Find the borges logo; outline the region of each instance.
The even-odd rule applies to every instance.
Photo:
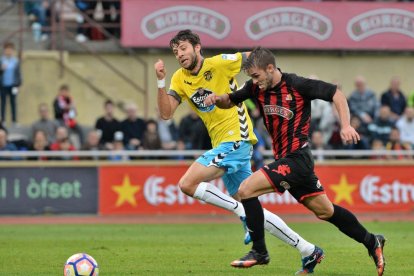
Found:
[[[355,41],[359,41],[376,34],[391,32],[394,33],[399,33],[414,38],[414,13],[399,9],[376,9],[361,14],[351,19],[347,25],[347,32],[351,39]]]
[[[154,39],[164,34],[185,29],[191,29],[197,31],[203,32],[217,39],[222,39],[226,37],[230,31],[230,22],[227,17],[213,10],[196,6],[191,6],[178,6],[162,9],[152,13],[144,17],[141,22],[141,29],[145,36],[150,39]]]
[[[247,19],[245,26],[245,30],[250,38],[254,40],[258,40],[273,33],[286,31],[297,32],[302,32],[322,41],[328,39],[332,32],[332,24],[330,19],[316,12],[302,8],[292,7],[279,8],[269,9],[254,15]]]

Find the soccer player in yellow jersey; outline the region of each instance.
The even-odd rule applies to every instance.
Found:
[[[207,96],[213,93],[219,95],[232,92],[238,88],[234,77],[240,72],[243,60],[251,53],[222,54],[207,59],[202,56],[199,36],[190,30],[182,30],[169,42],[173,52],[181,67],[174,73],[169,90],[165,89],[166,71],[162,60],[158,60],[154,65],[158,82],[158,105],[160,114],[163,119],[170,119],[181,102],[188,101],[189,105],[200,117],[206,126],[214,148],[206,152],[195,161],[179,181],[180,190],[188,195],[208,203],[235,213],[243,222],[246,233],[244,243],[250,243],[250,236],[245,223],[245,213],[242,205],[239,201],[238,190],[241,183],[252,174],[250,162],[253,144],[258,141],[253,132],[253,127],[245,106],[241,104],[229,109],[220,109],[213,105],[209,106],[205,105],[204,101]],[[312,260],[312,255],[316,253],[316,246],[308,242],[287,226],[283,220],[271,212],[264,210],[265,222],[265,228],[273,235],[299,250],[303,259]],[[230,196],[226,195],[216,187],[208,182],[221,176]],[[299,273],[306,274],[313,271],[307,271],[304,263]],[[309,267],[309,261],[305,264]]]

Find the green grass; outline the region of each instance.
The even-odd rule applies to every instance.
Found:
[[[242,235],[241,226],[237,224],[207,224],[203,225],[64,225],[0,226],[0,275],[63,275],[63,264],[70,255],[79,252],[86,252],[95,257],[100,266],[101,275],[181,275],[185,274],[198,275],[292,275],[299,268],[300,257],[297,251],[267,234],[267,243],[271,256],[271,263],[267,266],[259,266],[246,270],[238,270],[229,266],[230,261],[245,254],[250,247],[242,245]],[[324,248],[326,255],[325,260],[317,267],[315,275],[376,275],[373,263],[368,257],[365,248],[342,234],[328,223],[301,223],[290,225],[304,237]],[[403,222],[383,223],[365,223],[371,231],[384,233],[388,240],[385,250],[387,260],[386,275],[412,275],[414,268],[412,261],[414,257],[414,223]]]

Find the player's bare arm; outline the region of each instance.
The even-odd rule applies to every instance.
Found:
[[[360,139],[360,137],[356,130],[350,125],[350,113],[346,97],[345,96],[338,88],[334,94],[333,101],[338,112],[341,126],[341,130],[340,133],[342,140],[345,144],[353,144],[351,143],[357,144]]]
[[[208,106],[215,105],[220,108],[223,109],[227,109],[232,107],[235,105],[231,101],[228,94],[224,94],[220,96],[217,95],[213,93],[214,94],[209,95],[204,101],[204,103]]]
[[[154,64],[154,68],[156,73],[158,85],[158,98],[157,96],[158,106],[161,118],[165,120],[171,119],[173,115],[179,104],[177,100],[171,96],[168,95],[166,91],[165,84],[166,72],[164,62],[160,59]]]

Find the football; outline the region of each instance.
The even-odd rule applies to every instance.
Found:
[[[99,274],[99,269],[98,264],[95,259],[91,256],[85,253],[77,253],[68,258],[68,259],[65,264],[64,269],[64,276],[98,276]]]

